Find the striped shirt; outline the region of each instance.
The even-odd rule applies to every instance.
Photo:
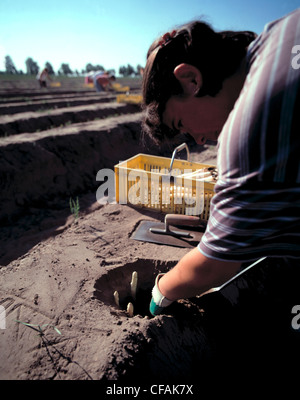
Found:
[[[249,261],[266,256],[273,257],[300,257],[300,70],[300,8],[278,20],[267,24],[264,30],[248,48],[247,57],[247,76],[241,93],[220,134],[218,144],[218,166],[219,178],[215,188],[215,195],[211,202],[211,212],[206,231],[198,247],[203,254],[210,258],[235,261]]]

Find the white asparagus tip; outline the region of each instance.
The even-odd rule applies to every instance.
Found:
[[[119,301],[119,296],[118,291],[115,291],[113,295],[114,297],[115,302],[118,307],[120,306]]]
[[[127,311],[129,315],[129,317],[133,317],[134,309],[133,305],[130,301],[127,306]]]
[[[138,279],[138,275],[136,271],[135,270],[132,274],[132,279],[130,284],[131,288],[131,294],[134,300],[136,298],[137,284]]]

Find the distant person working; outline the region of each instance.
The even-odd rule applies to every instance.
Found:
[[[108,89],[112,88],[112,82],[115,81],[115,76],[110,74],[109,73],[104,71],[99,71],[101,72],[96,72],[93,76],[93,80],[94,86],[98,92],[110,90]]]
[[[39,72],[36,77],[39,82],[41,88],[47,87],[47,79],[51,81],[52,80],[50,76],[49,77],[49,72],[47,68],[42,69],[44,70],[39,71]]]

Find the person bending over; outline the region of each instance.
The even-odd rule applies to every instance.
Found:
[[[215,31],[204,22],[194,21],[175,30],[156,40],[149,49],[143,79],[143,106],[144,110],[143,131],[158,142],[175,141],[177,135],[184,132],[190,134],[198,144],[204,144],[208,140],[218,141],[218,180],[215,186],[215,194],[211,202],[211,211],[206,230],[198,246],[187,253],[169,272],[156,276],[150,308],[152,314],[157,315],[175,300],[192,297],[220,285],[239,272],[242,263],[267,257],[299,262],[300,250],[300,139],[300,112],[300,66],[297,62],[297,47],[300,43],[300,8],[280,19],[267,24],[260,35],[250,32]]]

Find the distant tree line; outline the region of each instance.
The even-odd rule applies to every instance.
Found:
[[[57,75],[78,75],[88,73],[94,71],[105,70],[113,74],[117,72],[112,69],[107,70],[101,65],[94,65],[90,63],[87,64],[86,67],[79,72],[78,70],[73,71],[70,67],[68,63],[62,63],[60,67],[57,72]],[[139,64],[135,69],[129,64],[126,66],[120,66],[119,70],[119,74],[127,77],[130,76],[136,76],[141,74],[142,68]],[[31,75],[37,75],[40,69],[39,64],[30,57],[28,57],[25,62],[26,70],[26,74]],[[11,57],[8,54],[5,58],[5,73],[10,74],[24,74],[23,70],[17,70],[13,61]],[[55,75],[55,72],[50,62],[46,62],[44,67],[47,68],[50,75]]]
[[[129,63],[127,66],[120,66],[119,70],[119,74],[125,76],[141,75],[141,71],[143,70],[142,66],[138,64],[135,70]]]

